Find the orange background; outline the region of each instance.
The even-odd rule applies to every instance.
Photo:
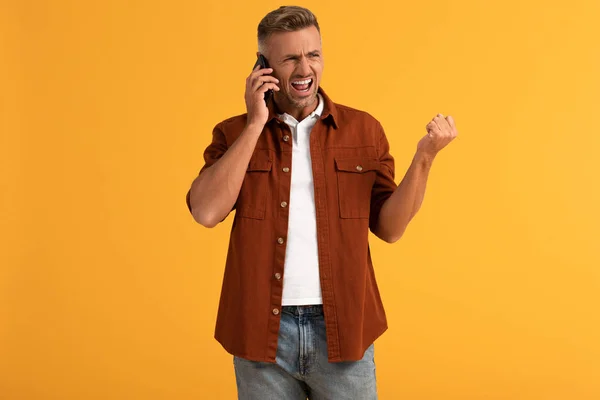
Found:
[[[177,1],[1,1],[0,6],[0,226],[0,398],[4,400],[89,399],[234,399],[236,394],[232,359],[212,337],[232,217],[211,231],[195,223],[185,207],[185,195],[200,166],[215,122],[244,111],[243,84],[255,60],[257,23],[281,2]],[[455,116],[460,137],[438,156],[432,171],[424,206],[400,242],[390,246],[372,237],[372,251],[390,328],[375,344],[380,399],[441,400],[580,400],[600,398],[600,325],[599,182],[600,1],[467,1],[379,2],[320,0],[301,3],[315,11],[322,28],[326,67],[322,84],[335,101],[371,112],[386,128],[400,181],[429,120],[438,112]]]

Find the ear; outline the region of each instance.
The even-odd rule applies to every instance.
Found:
[[[260,53],[258,50],[256,53],[256,54],[257,59],[260,55]]]

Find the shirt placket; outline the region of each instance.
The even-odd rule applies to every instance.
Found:
[[[289,127],[284,123],[277,119],[277,131],[276,138],[280,142],[278,146],[281,150],[279,161],[274,168],[279,168],[275,173],[278,190],[278,201],[275,202],[275,206],[278,207],[275,228],[275,236],[273,239],[275,243],[274,258],[271,286],[271,307],[269,319],[269,336],[267,345],[268,353],[268,357],[273,360],[275,359],[277,350],[277,340],[279,331],[283,290],[283,279],[288,226],[289,220],[289,200],[291,185],[292,145],[293,140]]]
[[[332,272],[331,256],[329,242],[330,237],[329,230],[329,217],[327,213],[326,203],[325,172],[325,163],[323,153],[321,146],[321,136],[325,134],[326,127],[321,121],[317,121],[310,136],[310,149],[313,177],[316,218],[319,266],[323,307],[326,329],[328,348],[328,353],[330,361],[334,361],[342,359],[340,353],[338,320],[336,311]]]

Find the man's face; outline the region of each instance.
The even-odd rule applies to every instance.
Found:
[[[303,108],[313,106],[317,98],[317,90],[319,86],[324,66],[320,35],[316,27],[312,26],[301,30],[292,32],[276,32],[269,37],[266,43],[265,56],[274,71],[273,75],[279,79],[280,92],[274,92],[275,100],[284,107],[289,106],[296,108]]]

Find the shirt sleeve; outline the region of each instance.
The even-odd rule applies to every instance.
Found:
[[[393,156],[389,153],[390,147],[383,128],[377,121],[378,141],[377,151],[379,160],[379,168],[377,172],[375,181],[372,189],[371,196],[370,214],[369,227],[372,232],[376,230],[381,209],[386,200],[391,196],[397,187],[395,180],[395,166]]]
[[[225,135],[222,129],[222,124],[220,123],[215,126],[213,130],[211,143],[206,148],[203,155],[205,162],[198,175],[199,175],[214,164],[224,155],[228,148],[228,147]],[[186,201],[189,212],[191,213],[191,206],[190,202],[191,186],[186,195]],[[234,204],[232,211],[236,208],[236,205]]]

